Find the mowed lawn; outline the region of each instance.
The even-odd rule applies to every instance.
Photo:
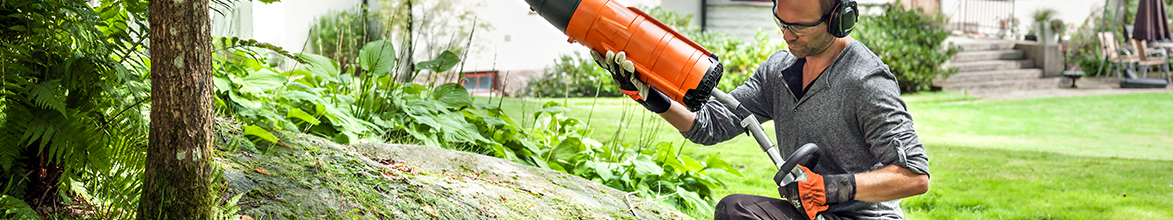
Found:
[[[902,205],[909,219],[1173,219],[1173,157],[1173,94],[1162,93],[1014,100],[985,101],[953,93],[921,93],[904,96],[913,117],[917,131],[930,156],[932,189],[924,195],[905,199]],[[742,169],[743,177],[720,172],[711,173],[728,184],[728,189],[715,191],[714,199],[734,193],[776,196],[777,191],[769,179],[775,173],[769,161],[750,137],[744,135],[714,146],[704,146],[685,141],[678,132],[657,116],[650,114],[627,98],[514,99],[506,98],[501,106],[518,121],[528,119],[544,103],[551,101],[569,104],[570,116],[589,122],[595,139],[605,142],[616,136],[627,144],[642,140],[666,141],[685,145],[683,152],[695,158],[718,157]],[[764,124],[768,134],[773,135],[772,122]],[[476,102],[485,103],[488,99],[481,97]],[[502,99],[494,98],[493,105]]]

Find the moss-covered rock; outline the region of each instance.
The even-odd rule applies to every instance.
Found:
[[[586,179],[555,171],[528,166],[488,156],[424,146],[383,144],[363,144],[341,146],[324,139],[302,134],[284,134],[281,142],[258,153],[247,151],[219,151],[217,159],[223,167],[223,198],[246,193],[235,206],[242,208],[239,213],[255,219],[548,219],[689,219],[687,215]]]

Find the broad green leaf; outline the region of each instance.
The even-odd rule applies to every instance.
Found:
[[[418,140],[424,140],[428,137],[427,136],[420,132],[414,127],[416,126],[410,126],[407,128],[403,130],[414,138]]]
[[[589,148],[596,148],[601,147],[604,145],[603,144],[590,138],[583,137],[582,140],[583,145],[587,146],[589,150]]]
[[[720,169],[735,175],[739,177],[743,176],[741,172],[737,169],[732,166],[725,161],[714,157],[708,157],[706,160],[706,169]]]
[[[504,146],[499,144],[494,144],[489,147],[493,150],[494,156],[516,162],[523,162],[517,157],[515,153]]]
[[[552,106],[554,107],[549,107],[539,110],[534,113],[534,117],[536,118],[542,114],[543,113],[545,113],[551,115],[551,116],[563,113],[569,111],[569,109],[561,106]]]
[[[341,127],[343,132],[351,132],[355,133],[354,135],[348,134],[349,137],[355,137],[358,133],[362,133],[370,130],[374,125],[361,119],[355,118],[348,108],[339,108],[331,104],[327,104],[324,109],[328,112],[336,117],[330,118],[332,123],[336,126]],[[350,141],[355,141],[358,139],[350,139]]]
[[[422,94],[423,91],[427,91],[428,90],[425,86],[413,83],[406,83],[408,84],[403,84],[398,88],[401,90],[405,93],[408,94],[418,95]]]
[[[311,90],[316,88],[323,80],[318,78],[314,73],[302,68],[300,69],[295,69],[280,73],[284,76],[288,77],[289,85],[294,85],[305,90]]]
[[[636,174],[640,177],[650,175],[659,175],[663,174],[663,169],[659,166],[653,162],[643,157],[640,157],[632,162],[635,167]]]
[[[720,182],[717,180],[705,175],[697,175],[692,177],[695,177],[689,179],[692,180],[696,182],[697,183],[701,184],[710,189],[721,189],[725,188],[724,184]]]
[[[680,159],[684,162],[685,168],[689,171],[700,171],[705,167],[699,163],[692,158],[688,156],[684,155],[680,155]]]
[[[261,108],[261,104],[253,101],[246,98],[241,97],[236,94],[236,92],[229,92],[229,97],[233,103],[235,103],[240,106],[247,110],[256,110]]]
[[[701,198],[697,193],[689,191],[679,187],[675,188],[678,193],[678,195],[684,199],[690,208],[695,209],[701,213],[712,213],[713,211],[708,202]]]
[[[310,102],[312,103],[323,102],[320,96],[314,95],[307,92],[300,91],[294,90],[289,90],[281,93],[281,97],[282,97],[295,102],[300,101]]]
[[[265,91],[267,91],[283,86],[285,81],[285,77],[268,69],[262,69],[251,73],[243,79],[243,83],[254,85],[260,88]]]
[[[286,118],[296,118],[313,125],[317,125],[321,122],[320,121],[311,115],[297,108],[292,108],[292,107],[288,109]]]
[[[0,208],[3,208],[4,212],[2,216],[10,217],[14,220],[37,220],[41,219],[40,217],[27,203],[20,199],[12,196],[6,195],[0,195]]]
[[[548,169],[554,170],[556,171],[560,171],[564,173],[569,173],[565,168],[557,163],[548,163],[546,164],[550,167]]]
[[[465,122],[462,116],[450,112],[435,118],[440,125],[439,129],[443,130],[443,136],[447,141],[456,142],[463,142],[486,141],[479,133],[474,124]]]
[[[337,63],[331,59],[317,54],[301,53],[297,53],[296,56],[306,61],[306,68],[315,75],[321,77],[327,81],[337,81],[336,79],[340,71]]]
[[[495,117],[487,116],[483,116],[483,120],[486,124],[487,125],[491,127],[503,127],[511,124],[499,118]]]
[[[543,160],[536,155],[532,155],[528,157],[535,162],[534,163],[538,166],[538,167],[546,169],[550,169],[550,166]]]
[[[580,146],[582,146],[581,138],[576,137],[568,137],[562,141],[553,149],[548,158],[552,161],[557,161],[561,160],[565,161],[570,159],[576,154],[581,151]]]
[[[404,112],[410,115],[414,116],[435,115],[442,108],[439,104],[432,100],[418,99],[414,99],[405,101],[405,106]]]
[[[523,139],[512,139],[507,145],[510,149],[514,149],[516,151],[523,152],[523,154],[536,156],[536,154],[540,151],[538,147],[530,141]]]
[[[451,51],[446,50],[434,59],[432,60],[420,62],[417,64],[417,68],[422,69],[427,69],[437,73],[447,71],[454,67],[460,61],[458,56]]]
[[[685,171],[686,167],[683,162],[680,158],[675,156],[676,155],[669,155],[668,157],[663,160],[662,160],[665,166],[665,167],[669,167],[675,169],[679,171]]]
[[[468,93],[468,91],[461,85],[453,83],[446,83],[435,88],[432,94],[432,98],[438,101],[443,107],[452,109],[465,107],[472,104],[472,100]]]
[[[588,166],[590,166],[595,169],[596,172],[604,181],[609,180],[614,177],[613,169],[619,169],[620,165],[614,163],[598,162],[599,163],[593,162],[587,162]]]
[[[251,135],[273,143],[277,143],[277,138],[269,132],[255,125],[249,125],[244,128],[243,135]]]
[[[230,91],[232,88],[232,84],[230,80],[228,78],[224,77],[214,77],[214,85],[217,91],[215,92],[223,92]]]
[[[368,72],[377,76],[389,73],[395,65],[396,59],[394,46],[391,41],[381,40],[367,43],[360,51],[360,57],[358,58],[358,62],[361,67]]]

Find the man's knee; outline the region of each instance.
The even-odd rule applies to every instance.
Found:
[[[741,194],[731,194],[722,198],[717,204],[715,208],[714,218],[717,220],[732,219],[736,219],[735,216],[740,216],[748,211],[746,205],[753,204],[756,197],[751,195]]]

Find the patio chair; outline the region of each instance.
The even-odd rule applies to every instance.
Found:
[[[1164,49],[1158,48],[1152,48],[1148,47],[1147,42],[1130,38],[1129,40],[1134,48],[1136,49],[1138,55],[1143,54],[1143,56],[1139,56],[1138,67],[1145,67],[1140,69],[1141,74],[1140,78],[1147,78],[1148,67],[1153,66],[1158,66],[1168,79],[1170,72],[1168,53]]]
[[[1118,78],[1124,78],[1123,70],[1126,68],[1136,71],[1139,69],[1146,77],[1148,68],[1152,66],[1159,66],[1165,73],[1167,79],[1169,76],[1169,68],[1168,55],[1165,51],[1158,49],[1151,49],[1145,50],[1147,46],[1145,42],[1130,39],[1130,44],[1135,51],[1120,46],[1112,32],[1102,32],[1098,34],[1101,44],[1101,48],[1108,59],[1111,63],[1108,74],[1116,73],[1118,67],[1122,74],[1117,74]]]

